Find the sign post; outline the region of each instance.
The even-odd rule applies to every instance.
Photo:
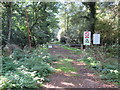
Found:
[[[84,44],[85,45],[90,45],[91,41],[91,32],[89,31],[85,31],[84,34],[84,42],[83,40]]]

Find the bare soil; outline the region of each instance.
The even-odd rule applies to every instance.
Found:
[[[77,88],[117,88],[117,86],[111,83],[105,82],[100,79],[99,75],[95,75],[94,73],[96,72],[88,68],[86,68],[87,66],[85,63],[76,61],[76,59],[79,59],[83,56],[81,55],[76,55],[72,52],[69,50],[67,50],[59,46],[54,46],[53,48],[49,49],[49,52],[50,54],[56,56],[54,55],[61,55],[57,57],[60,58],[66,58],[66,57],[74,60],[71,62],[72,66],[76,68],[77,70],[77,72],[63,73],[65,72],[57,72],[53,74],[48,77],[50,80],[50,82],[45,83],[45,86],[44,84],[43,89],[47,89],[54,88],[59,89],[59,88],[61,89],[74,88],[72,89]],[[73,76],[69,75],[72,74],[70,73],[77,74],[77,76]],[[56,67],[55,65],[54,68]]]

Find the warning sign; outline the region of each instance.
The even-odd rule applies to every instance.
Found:
[[[91,41],[91,32],[89,31],[85,31],[84,34],[84,42],[83,40],[84,44],[85,45],[90,45]]]

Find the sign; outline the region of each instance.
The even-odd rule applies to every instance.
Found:
[[[85,45],[90,45],[91,41],[91,32],[89,31],[85,31],[84,34],[84,42],[83,40],[84,44]]]
[[[52,48],[52,45],[49,45],[48,48]]]
[[[100,34],[93,34],[93,44],[100,44]]]

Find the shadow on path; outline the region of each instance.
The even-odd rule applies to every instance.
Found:
[[[93,74],[95,72],[93,71],[92,71],[86,68],[87,65],[85,63],[76,61],[76,59],[79,59],[83,56],[81,55],[75,55],[69,50],[67,50],[63,48],[58,46],[54,46],[53,48],[49,49],[49,52],[50,54],[55,56],[55,55],[57,56],[58,54],[58,58],[69,58],[74,60],[71,62],[72,66],[76,68],[77,70],[77,72],[73,72],[65,73],[61,71],[59,72],[57,72],[48,77],[50,80],[50,82],[46,83],[45,84],[43,88],[43,89],[54,88],[117,88],[116,86],[110,83],[106,83],[100,80],[99,76],[97,76]],[[78,74],[74,76],[74,75],[72,76],[71,74]],[[56,67],[58,66],[53,66]]]

